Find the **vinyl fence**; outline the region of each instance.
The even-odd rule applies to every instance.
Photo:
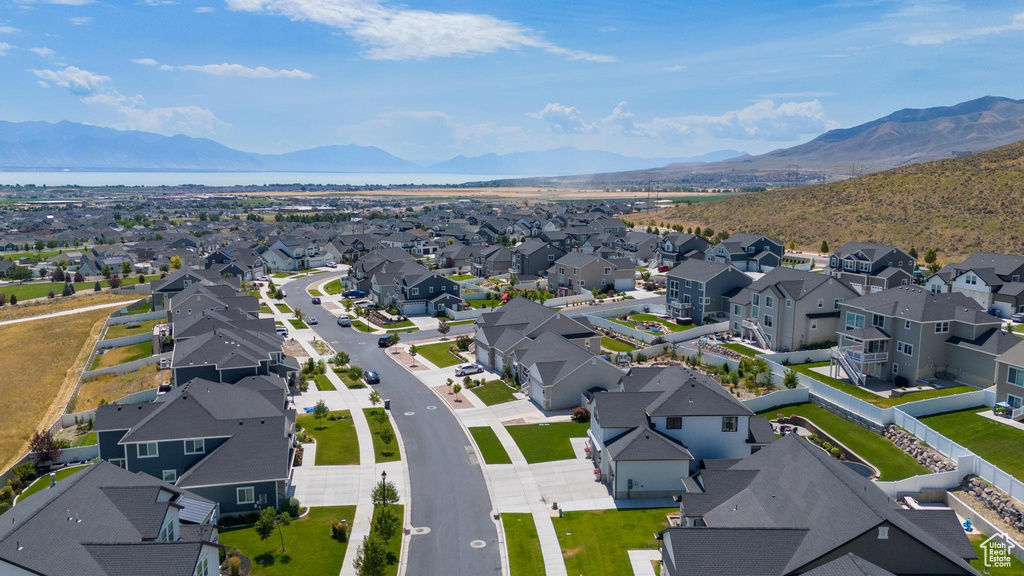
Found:
[[[759,397],[743,400],[742,402],[747,408],[756,413],[771,409],[777,407],[808,402],[810,397],[810,392],[808,388],[804,387],[799,387],[792,389],[781,389]]]

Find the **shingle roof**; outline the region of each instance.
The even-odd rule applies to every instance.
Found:
[[[983,333],[974,339],[968,339],[955,336],[948,339],[945,343],[963,348],[987,353],[993,355],[998,356],[1009,351],[1021,342],[1021,339],[1013,334],[1004,332],[999,328],[993,327]]]
[[[676,440],[668,437],[648,427],[644,426],[624,433],[604,444],[613,461],[652,461],[675,460],[692,460],[693,456],[686,447]],[[680,489],[683,481],[680,477]]]
[[[960,292],[934,293],[919,287],[905,287],[901,286],[865,295],[845,301],[844,305],[887,316],[920,322],[957,321],[975,324],[998,322],[1000,321],[979,307],[976,301]]]
[[[804,573],[804,576],[895,576],[893,573],[881,568],[876,565],[869,562],[852,553],[849,553],[811,570]]]
[[[687,259],[682,262],[666,273],[667,277],[677,278],[687,280],[702,282],[706,282],[723,272],[731,268],[738,272],[739,270],[730,264],[711,262],[698,259]]]

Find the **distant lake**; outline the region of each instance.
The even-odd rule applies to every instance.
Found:
[[[520,177],[515,175],[484,174],[406,173],[302,173],[286,172],[6,172],[0,171],[0,185],[28,184],[52,186],[74,185],[85,186],[175,186],[189,184],[212,186],[236,186],[274,184],[359,185],[400,185],[405,184],[428,185],[460,184],[471,182]]]

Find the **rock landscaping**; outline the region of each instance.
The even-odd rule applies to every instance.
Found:
[[[1024,532],[1024,511],[1010,498],[998,490],[993,488],[980,478],[974,475],[966,475],[959,487],[963,495],[968,496],[978,504],[982,505],[989,511],[994,513],[1004,524],[1017,532],[1016,539]]]
[[[926,445],[919,439],[894,425],[890,425],[885,429],[884,436],[898,447],[932,472],[940,472],[956,470],[956,464],[936,450]]]

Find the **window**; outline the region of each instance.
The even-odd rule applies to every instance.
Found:
[[[666,429],[681,429],[682,425],[682,417],[666,417]]]
[[[752,303],[754,306],[758,306],[760,302],[760,295],[758,294],[753,294],[751,299]]]
[[[888,539],[888,526],[878,526],[878,540],[884,540]]]
[[[123,458],[120,458],[116,459],[111,459],[108,461],[112,464],[121,468],[126,469],[126,460]]]
[[[1014,367],[1009,367],[1008,370],[1007,383],[1018,386],[1024,387],[1024,370]]]
[[[706,305],[710,305],[711,303],[711,297],[704,297],[702,298],[701,299],[701,304]]]
[[[195,576],[209,576],[208,558],[204,557],[196,564]]]
[[[415,296],[419,294],[419,288],[417,287],[412,287],[410,293],[412,294],[411,295]]]
[[[817,302],[817,308],[823,308],[823,299],[818,299]]]
[[[611,273],[611,268],[609,267],[605,267],[604,270],[604,275],[610,275]]]
[[[793,303],[794,302],[790,299],[786,299],[786,306],[787,308],[791,308]]]
[[[900,341],[897,344],[897,351],[909,356],[913,356],[913,346],[914,345]]]
[[[684,281],[684,286],[687,288],[691,288],[692,286],[691,280],[688,280],[688,279]]]
[[[764,315],[763,318],[763,323],[765,327],[769,328],[773,327],[773,317],[769,315]]]
[[[173,519],[169,519],[167,523],[163,527],[160,532],[158,538],[159,541],[169,541],[173,540],[174,533],[173,526]]]
[[[909,320],[905,320],[905,328],[906,330],[910,330],[911,328],[911,321]]]
[[[554,260],[554,254],[549,254],[548,253],[547,258],[549,262],[553,262]]]
[[[1011,281],[1014,282],[1019,282],[1020,280],[1020,275],[1014,275],[1011,277]]]
[[[691,296],[688,294],[684,294],[683,299],[683,303],[687,305],[691,304]]]
[[[162,481],[173,484],[176,480],[177,476],[176,475],[176,470],[173,469],[169,470],[162,470]]]
[[[945,322],[940,322],[936,323],[935,328],[935,333],[948,333],[950,327],[948,321],[943,321]]]
[[[697,282],[697,289],[703,291],[704,289],[704,283],[702,282]]]
[[[582,286],[586,285],[585,284],[584,280],[580,279],[582,280],[578,280],[578,285],[582,287]]]
[[[722,432],[738,432],[738,418],[734,416],[722,417]]]
[[[860,271],[864,272],[868,272],[870,269],[870,264],[867,262],[861,262],[859,268],[860,266]]]
[[[770,308],[774,307],[774,302],[772,297],[770,296],[766,296],[765,299],[765,307]]]
[[[241,505],[244,504],[252,504],[255,502],[254,487],[242,487],[236,489],[236,496],[237,504]]]
[[[865,318],[864,315],[851,312],[848,312],[846,316],[846,329],[859,329],[864,327],[864,322]]]
[[[756,246],[751,246],[749,247],[748,248],[748,253],[752,254],[755,253]]]
[[[670,281],[668,285],[669,289],[668,294],[669,298],[675,300],[679,298],[679,285],[678,281]]]
[[[817,322],[816,320],[812,320],[810,324],[810,328],[812,331],[817,330]]]
[[[734,314],[737,315],[742,315],[742,309],[740,305],[734,305]]]
[[[149,443],[143,443],[137,444],[137,456],[140,458],[149,458],[158,456],[158,444],[154,441]]]
[[[833,310],[838,310],[840,309],[840,305],[843,300],[843,298],[836,298],[835,300],[834,298],[834,303]]]
[[[184,440],[184,454],[201,454],[205,452],[205,443],[204,439],[193,439],[189,440]]]
[[[843,268],[847,270],[855,270],[856,264],[854,261],[850,260],[845,260],[844,263]]]
[[[897,363],[893,363],[892,366],[892,372],[894,375],[898,375],[899,373],[899,368],[898,370],[899,365]]]
[[[879,315],[877,314],[873,314],[872,319],[872,326],[879,328],[884,328],[884,316]]]
[[[969,273],[965,275],[965,277],[964,282],[969,285],[976,285],[977,283],[977,278],[978,277],[973,274]]]

